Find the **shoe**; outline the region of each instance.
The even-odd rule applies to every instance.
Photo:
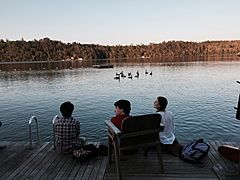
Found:
[[[4,149],[8,146],[0,146],[0,150]]]

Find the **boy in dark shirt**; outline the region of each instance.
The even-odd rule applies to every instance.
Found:
[[[131,109],[131,105],[129,101],[127,100],[120,100],[114,103],[115,108],[115,112],[116,116],[111,119],[111,121],[120,131],[121,129],[122,122],[125,118],[129,117],[129,116]]]

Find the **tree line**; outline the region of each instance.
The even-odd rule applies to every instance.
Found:
[[[64,43],[60,41],[52,40],[48,38],[42,38],[44,39],[29,41],[25,41],[24,39],[13,41],[6,40],[0,39],[0,62],[12,62],[35,61],[48,61],[71,60],[77,60],[82,59],[86,60],[101,59],[135,59],[144,57],[149,58],[176,57],[189,57],[212,56],[224,56],[235,55],[240,52],[240,40],[228,41],[213,41],[195,42],[175,41],[171,41],[159,43],[151,43],[147,45],[121,45],[107,46],[95,44],[81,44],[76,42],[70,43]]]

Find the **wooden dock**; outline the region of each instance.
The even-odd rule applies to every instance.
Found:
[[[108,180],[117,179],[116,170],[114,161],[109,165],[106,156],[99,156],[91,160],[82,163],[73,158],[69,155],[60,154],[53,149],[53,144],[49,142],[42,143],[40,146],[35,145],[33,149],[29,149],[29,144],[22,142],[0,142],[0,145],[7,145],[7,148],[0,150],[0,179],[9,180],[14,179],[18,180],[25,179],[68,179],[79,179],[88,180],[103,179]],[[175,180],[180,179],[192,179],[196,180],[209,179],[235,179],[239,180],[240,178],[238,164],[232,162],[222,157],[217,151],[217,147],[222,144],[230,144],[239,147],[240,143],[210,142],[211,149],[208,155],[203,162],[206,167],[199,168],[189,163],[183,161],[169,154],[163,154],[163,161],[165,170],[165,174],[159,174],[158,169],[158,163],[155,151],[150,151],[148,157],[144,157],[140,150],[138,154],[130,156],[132,158],[124,158],[120,160],[124,179],[139,180],[152,179],[150,180],[161,179]]]

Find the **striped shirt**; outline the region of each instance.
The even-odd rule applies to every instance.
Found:
[[[72,117],[68,118],[64,117],[62,117],[55,123],[55,127],[56,145],[58,150],[62,152],[62,151],[66,151],[72,149],[76,143],[78,139],[80,132],[80,125],[79,121]]]

